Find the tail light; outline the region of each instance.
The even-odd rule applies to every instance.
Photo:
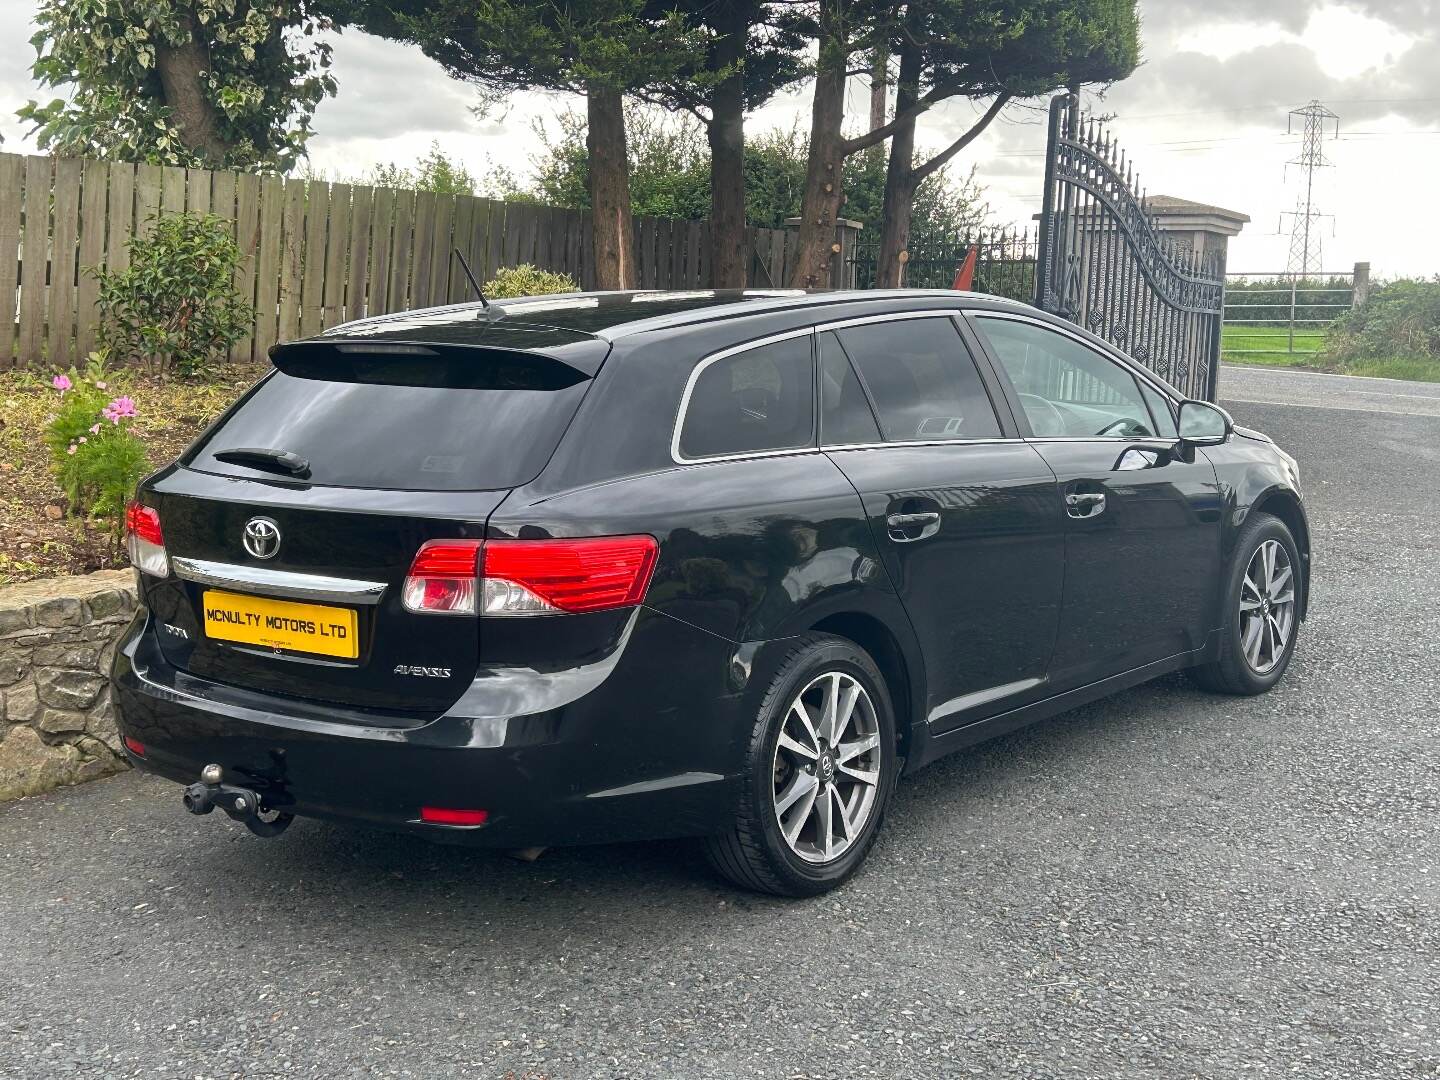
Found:
[[[517,615],[559,612],[580,613],[639,605],[645,597],[659,549],[654,537],[644,535],[584,539],[532,540],[495,540],[485,543],[483,555],[483,613],[489,615]]]
[[[428,541],[418,552],[403,586],[403,604],[411,612],[474,615],[477,609],[478,585],[477,576],[481,541]]]
[[[159,514],[155,508],[132,502],[126,506],[125,521],[127,552],[132,565],[144,572],[157,577],[166,577],[170,571]]]
[[[659,551],[654,537],[642,535],[576,539],[461,541],[429,541],[421,549],[404,584],[404,600],[406,608],[414,612],[472,614],[511,616],[591,612],[639,605],[645,597]]]

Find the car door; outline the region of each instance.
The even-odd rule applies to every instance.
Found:
[[[1202,647],[1215,622],[1221,555],[1221,503],[1215,470],[1203,454],[1185,453],[1178,442],[1170,400],[1158,386],[1075,335],[1022,316],[976,313],[971,318],[1035,447],[1057,477],[1067,531],[1065,586],[1051,673],[1056,690],[1068,689]]]
[[[1053,475],[1038,452],[1021,440],[994,376],[976,365],[951,312],[933,312],[848,322],[819,328],[822,447],[858,490],[889,573],[916,631],[926,666],[927,716],[937,734],[1045,695],[1047,668],[1058,624],[1063,572],[1063,511]]]

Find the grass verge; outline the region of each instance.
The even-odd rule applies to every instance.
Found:
[[[1341,369],[1341,373],[1351,375],[1380,378],[1429,382],[1440,382],[1440,361],[1420,359],[1390,359],[1375,361],[1364,361],[1346,365]]]

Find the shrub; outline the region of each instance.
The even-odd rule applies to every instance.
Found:
[[[1337,319],[1328,331],[1325,357],[1343,367],[1378,361],[1405,360],[1440,361],[1440,278],[1428,279],[1399,279],[1376,288],[1365,301]]]
[[[545,271],[527,263],[517,266],[498,270],[494,278],[484,284],[482,291],[487,299],[508,298],[578,291],[579,287],[575,280],[567,274]]]
[[[113,393],[101,355],[93,354],[84,374],[74,371],[54,376],[52,384],[60,395],[60,405],[45,429],[45,441],[50,451],[56,473],[69,501],[70,513],[109,520],[117,538],[123,522],[124,507],[149,467],[144,443],[128,428],[137,411],[131,397]]]
[[[255,308],[239,296],[232,281],[242,257],[225,221],[210,215],[177,214],[153,219],[150,233],[130,238],[128,266],[119,270],[91,269],[99,284],[100,342],[112,357],[134,358],[161,375],[172,369],[188,376],[201,372],[248,332],[255,319]]]

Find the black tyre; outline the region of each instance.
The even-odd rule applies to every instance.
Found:
[[[825,635],[799,637],[763,696],[749,743],[743,788],[733,827],[706,841],[706,854],[717,870],[735,884],[752,890],[792,897],[816,895],[840,885],[860,866],[874,842],[894,783],[896,756],[895,726],[890,697],[883,678],[868,653],[846,639]]]
[[[1242,528],[1228,572],[1223,603],[1224,617],[1218,661],[1192,669],[1196,683],[1211,691],[1241,695],[1255,695],[1269,690],[1282,678],[1293,655],[1300,622],[1303,582],[1299,553],[1292,534],[1282,520],[1263,513],[1252,513]]]

